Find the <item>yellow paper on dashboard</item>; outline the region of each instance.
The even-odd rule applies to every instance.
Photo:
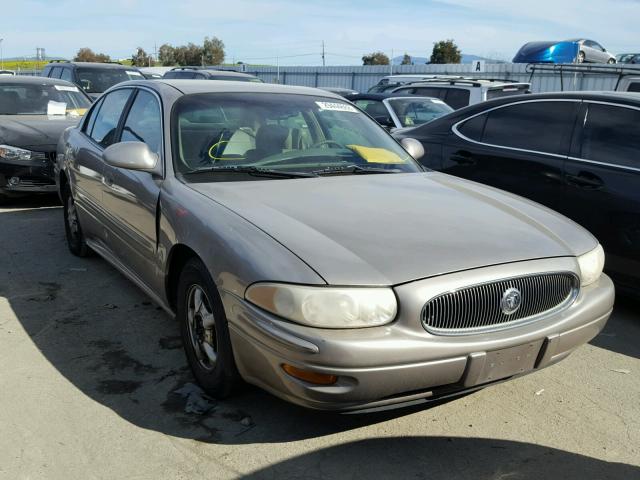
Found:
[[[369,147],[358,145],[347,145],[348,148],[354,151],[368,163],[391,164],[403,164],[407,161],[403,159],[395,153],[383,148]]]

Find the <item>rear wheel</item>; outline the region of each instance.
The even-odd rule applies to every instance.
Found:
[[[207,393],[219,399],[230,395],[239,383],[240,378],[234,361],[227,321],[219,294],[216,287],[203,263],[195,258],[187,262],[180,275],[177,296],[177,314],[180,324],[182,340],[189,365],[198,382]]]
[[[62,194],[64,217],[66,238],[68,247],[72,254],[81,257],[89,256],[91,252],[86,243],[84,235],[81,227],[76,205],[69,185],[65,184],[62,190]]]
[[[577,58],[577,62],[580,63],[584,63],[586,58],[586,56],[584,52],[582,51],[580,51]]]

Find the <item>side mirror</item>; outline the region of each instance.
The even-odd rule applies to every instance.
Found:
[[[131,142],[122,142],[113,144],[106,148],[103,153],[103,158],[106,163],[114,167],[138,171],[143,171],[158,175],[162,175],[162,166],[158,155],[150,150],[147,144],[141,142],[133,141]]]
[[[400,140],[400,143],[405,150],[416,160],[418,160],[424,156],[425,152],[424,148],[421,142],[415,139],[411,138],[404,138]]]

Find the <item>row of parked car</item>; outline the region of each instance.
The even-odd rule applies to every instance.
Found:
[[[607,267],[625,288],[637,284],[640,238],[637,156],[640,100],[635,94],[590,94],[504,95],[455,110],[440,96],[422,97],[421,88],[441,87],[437,81],[403,85],[406,90],[382,99],[386,114],[399,122],[394,138],[377,123],[376,97],[347,99],[324,90],[259,83],[138,79],[114,85],[93,102],[76,84],[53,78],[0,79],[0,189],[16,193],[34,171],[49,175],[63,202],[64,226],[70,251],[77,256],[99,253],[179,321],[187,358],[197,380],[208,393],[221,397],[231,394],[242,378],[296,404],[318,409],[371,411],[457,395],[554,364],[599,333],[613,309],[614,286],[603,270],[607,250]],[[444,86],[480,88],[466,79],[446,79]]]

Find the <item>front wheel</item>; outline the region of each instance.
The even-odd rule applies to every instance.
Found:
[[[177,296],[177,315],[180,325],[182,340],[189,365],[197,381],[208,394],[218,398],[228,397],[239,383],[239,375],[234,361],[227,321],[219,294],[215,285],[203,263],[196,259],[191,259],[184,267],[179,277]]]
[[[68,184],[64,184],[62,194],[64,217],[66,238],[68,247],[72,254],[81,257],[85,257],[90,255],[91,251],[87,245],[81,227],[77,209],[71,190]]]
[[[616,62],[617,61],[613,58],[610,58],[607,63],[610,64],[615,64]]]

